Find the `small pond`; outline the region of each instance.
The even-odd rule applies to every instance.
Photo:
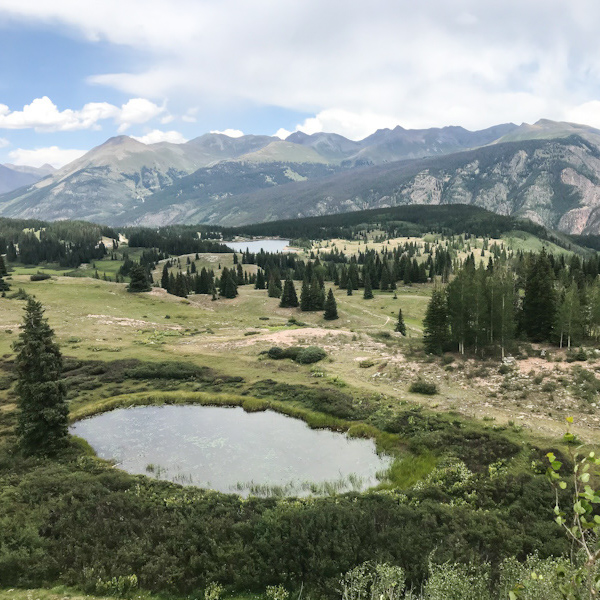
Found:
[[[138,407],[115,410],[75,423],[70,432],[87,440],[101,458],[113,460],[118,467],[130,473],[143,474],[184,484],[244,495],[304,495],[367,489],[377,483],[376,473],[389,467],[390,457],[377,456],[373,440],[349,438],[345,435],[327,430],[312,430],[302,421],[271,411],[247,413],[240,407],[233,408],[192,405]]]
[[[244,252],[248,249],[252,253],[259,253],[261,249],[269,253],[283,252],[283,251],[289,244],[289,240],[273,239],[260,239],[262,240],[257,240],[242,242],[225,242],[224,244],[237,252]]]

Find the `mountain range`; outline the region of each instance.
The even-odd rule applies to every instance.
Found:
[[[361,141],[354,141],[337,134],[293,132],[285,141],[275,137],[250,135],[234,138],[221,134],[206,134],[183,144],[161,143],[147,145],[127,136],[114,137],[54,173],[0,164],[0,216],[47,219],[82,219],[114,225],[124,224],[157,225],[177,223],[209,223],[231,225],[408,204],[474,204],[502,214],[521,216],[548,227],[571,233],[600,233],[600,131],[584,125],[541,120],[534,124],[505,124],[474,132],[458,127],[409,130],[399,127],[379,130]]]

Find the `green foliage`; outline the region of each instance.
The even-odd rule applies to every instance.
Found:
[[[304,364],[310,364],[318,362],[326,358],[327,354],[323,349],[317,346],[309,346],[300,350],[295,359],[297,363]]]
[[[472,565],[461,565],[445,563],[440,565],[430,565],[430,574],[425,589],[424,597],[428,600],[488,600],[490,596],[490,575],[488,566],[479,567]]]
[[[35,273],[37,274],[32,274],[30,277],[30,281],[42,281],[50,279],[52,277],[48,274],[44,273]]]
[[[337,306],[333,292],[334,291],[330,288],[325,302],[324,309],[324,320],[333,320],[338,319]]]
[[[395,331],[401,333],[401,335],[406,336],[406,327],[403,316],[402,311],[402,309],[399,309],[397,324],[396,323]]]
[[[315,346],[304,347],[306,348],[291,346],[293,347],[283,348],[275,346],[269,349],[266,354],[270,358],[274,360],[291,359],[301,364],[311,364],[319,361],[325,358],[327,354],[322,348]]]
[[[423,336],[425,349],[428,353],[435,354],[442,354],[449,341],[448,309],[445,295],[443,291],[439,289],[434,289],[430,300],[428,304],[425,317],[423,322],[424,332]]]
[[[285,281],[280,303],[280,308],[294,308],[299,306],[299,304],[294,284],[291,278],[289,276]]]
[[[438,393],[438,388],[435,383],[427,382],[420,379],[419,380],[412,382],[408,390],[412,393],[417,393],[427,395],[434,395]]]
[[[147,273],[145,268],[138,264],[134,264],[129,271],[130,282],[127,288],[127,292],[137,293],[150,291],[151,288],[148,279]]]
[[[26,305],[22,332],[14,346],[16,353],[17,391],[19,409],[17,431],[20,446],[25,454],[54,454],[65,445],[68,434],[68,409],[66,401],[66,389],[61,377],[63,364],[60,350],[54,339],[54,333],[43,316],[44,312],[41,304],[30,297]]]

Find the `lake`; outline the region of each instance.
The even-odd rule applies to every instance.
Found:
[[[262,248],[266,252],[272,253],[281,252],[288,246],[290,240],[270,239],[265,239],[263,240],[257,240],[242,242],[223,242],[227,247],[231,248],[237,252],[245,252],[248,248],[251,253],[259,253]]]
[[[71,433],[86,439],[100,457],[114,461],[118,467],[130,473],[146,475],[179,483],[244,495],[304,495],[365,489],[377,484],[376,472],[389,468],[391,458],[377,455],[373,440],[348,438],[345,434],[324,430],[311,430],[304,422],[272,411],[246,413],[241,407],[219,407],[192,405],[120,408],[77,422],[70,429]]]

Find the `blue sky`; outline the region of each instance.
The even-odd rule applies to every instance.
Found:
[[[400,125],[409,128],[455,125],[476,129],[504,122],[533,122],[541,118],[580,122],[600,127],[600,3],[589,0],[503,0],[430,0],[418,4],[402,0],[372,0],[369,4],[352,0],[217,0],[0,0],[0,162],[38,165],[48,161],[58,167],[113,135],[128,134],[148,143],[165,140],[179,143],[212,130],[286,136],[290,131],[332,131],[357,140],[379,128]]]

